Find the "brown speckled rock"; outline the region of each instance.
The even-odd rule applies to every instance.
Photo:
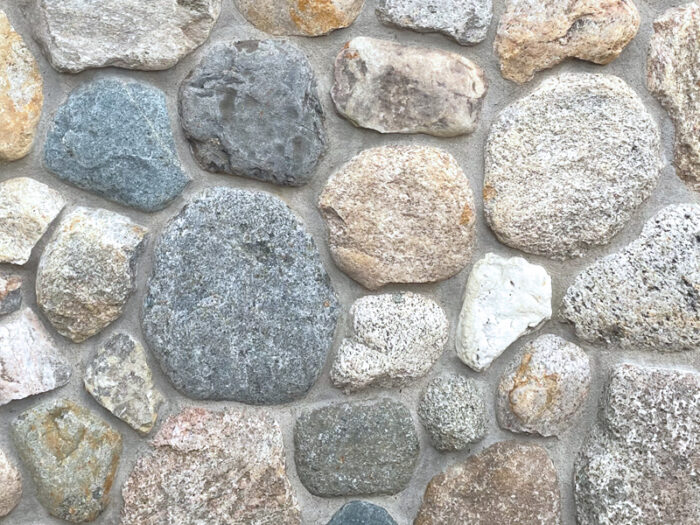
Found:
[[[22,478],[20,473],[16,467],[11,463],[4,452],[0,448],[0,518],[6,516],[16,507],[20,500],[22,495]]]
[[[21,306],[22,296],[22,288],[23,280],[21,276],[15,275],[4,275],[0,274],[0,315],[5,315],[14,312]]]

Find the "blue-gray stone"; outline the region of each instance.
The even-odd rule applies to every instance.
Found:
[[[57,111],[44,148],[44,165],[63,180],[115,202],[149,212],[161,209],[181,193],[190,180],[183,171],[177,156],[164,94],[157,88],[138,82],[115,79],[97,80],[75,90]]]
[[[342,507],[332,518],[327,525],[397,525],[396,522],[385,509],[371,503],[362,501],[353,501]]]

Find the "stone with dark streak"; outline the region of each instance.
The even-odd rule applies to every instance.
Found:
[[[17,275],[0,275],[0,315],[5,315],[18,310],[21,305],[22,297],[22,287],[23,281],[21,277]]]

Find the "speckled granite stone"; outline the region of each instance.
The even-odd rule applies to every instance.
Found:
[[[332,518],[327,525],[397,525],[395,521],[385,509],[376,505],[362,501],[353,501],[343,506]]]

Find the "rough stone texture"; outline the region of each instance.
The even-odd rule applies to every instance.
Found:
[[[113,201],[145,211],[155,211],[163,208],[183,191],[190,179],[183,172],[177,156],[164,95],[160,90],[143,83],[112,78],[98,80],[83,85],[73,92],[56,113],[44,146],[44,164],[61,179]]]
[[[480,43],[486,38],[492,18],[492,0],[378,0],[376,11],[377,16],[382,23],[420,32],[437,32],[453,37],[460,45],[474,45]]]
[[[646,224],[639,238],[620,252],[600,259],[579,275],[566,293],[560,311],[560,317],[575,324],[577,336],[591,342],[603,342],[626,349],[640,349],[663,352],[690,351],[696,350],[700,344],[700,205],[683,204],[665,207]]]
[[[353,501],[343,506],[326,525],[397,525],[395,520],[389,514],[385,509],[371,503],[362,501]]]
[[[303,484],[312,494],[323,497],[348,496],[393,495],[405,489],[411,479],[419,454],[419,442],[409,410],[401,403],[388,399],[373,401],[336,404],[306,412],[297,419],[294,436],[297,473]]]
[[[68,383],[71,373],[71,366],[62,355],[39,319],[30,308],[26,308],[0,324],[0,407],[14,400],[21,399],[55,389]]]
[[[647,87],[660,101],[668,111],[674,123],[676,133],[675,156],[675,165],[680,176],[687,180],[696,191],[700,191],[700,71],[697,65],[700,60],[700,2],[691,2],[681,7],[670,9],[654,22],[654,33],[651,42],[647,66]]]
[[[130,221],[127,217],[106,210],[77,207],[64,217],[42,254],[37,272],[36,285],[37,302],[48,319],[59,333],[77,343],[95,335],[121,316],[125,305],[135,286],[135,266],[147,229]]]
[[[435,301],[414,293],[397,293],[363,297],[355,302],[350,311],[351,336],[344,339],[339,349],[330,374],[333,384],[348,393],[372,386],[387,387],[400,387],[426,374],[440,357],[449,337],[449,323],[444,311]]]
[[[323,121],[323,110],[317,91],[315,75],[305,54],[296,46],[288,42],[276,40],[253,40],[217,44],[210,47],[199,63],[182,83],[179,95],[180,116],[184,132],[190,141],[192,152],[204,170],[242,176],[283,185],[302,185],[310,180],[326,147],[326,136]]]
[[[406,46],[394,42],[358,36],[346,44],[336,59],[334,81],[331,94],[338,112],[357,126],[373,129],[382,133],[423,133],[443,137],[452,137],[473,132],[476,128],[481,106],[487,90],[487,81],[480,66],[458,54],[435,49]]]
[[[700,460],[700,374],[686,371],[648,368],[624,363],[613,368],[602,403],[600,421],[589,436],[576,461],[574,482],[578,523],[582,525],[606,524],[685,525],[696,525],[700,511],[700,481],[697,474]]]
[[[22,300],[22,289],[23,279],[17,275],[6,275],[0,274],[0,315],[5,315],[14,312],[20,308]]]
[[[496,399],[498,421],[501,427],[516,432],[524,432],[542,435],[546,437],[559,435],[570,428],[573,423],[573,418],[583,404],[588,394],[591,380],[591,370],[589,358],[585,352],[577,346],[557,336],[547,334],[526,345],[521,353],[513,362],[499,383]]]
[[[240,524],[301,525],[301,517],[297,500],[286,474],[284,446],[279,424],[266,413],[228,409],[219,413],[200,408],[186,408],[177,415],[168,419],[153,440],[154,452],[138,459],[122,490],[124,501],[120,525],[219,525]]]
[[[429,435],[433,446],[440,451],[456,451],[465,449],[471,444],[483,438],[486,432],[485,417],[485,407],[483,395],[473,380],[457,375],[452,374],[434,378],[422,394],[418,408],[418,414],[422,423]]]
[[[10,462],[3,450],[0,449],[0,518],[9,514],[18,504],[22,496],[22,478],[20,473],[16,467]]]
[[[505,12],[500,19],[494,44],[494,49],[499,58],[503,77],[521,83],[531,80],[537,71],[550,68],[570,57],[589,61],[598,64],[607,64],[613,61],[636,35],[640,25],[640,15],[632,0],[578,0],[565,2],[558,0],[506,0]]]
[[[117,469],[122,449],[121,435],[86,409],[67,400],[58,400],[48,402],[25,412],[16,418],[11,427],[11,435],[20,456],[30,473],[37,491],[38,499],[51,515],[75,523],[95,520],[111,499],[109,495]]]
[[[560,521],[560,499],[557,475],[553,464],[546,451],[542,447],[511,441],[495,444],[478,454],[434,477],[427,487],[422,504],[414,525],[436,525],[466,523],[473,525],[492,525],[498,523],[513,525],[559,525]]]
[[[217,187],[209,189],[195,197],[165,228],[156,244],[154,268],[144,303],[143,330],[149,346],[176,387],[192,398],[233,400],[255,404],[285,403],[303,397],[319,376],[332,342],[338,313],[338,301],[314,243],[300,221],[282,201],[265,193]]]
[[[127,334],[114,334],[98,350],[94,359],[87,364],[84,377],[84,385],[88,392],[104,407],[143,435],[149,433],[155,424],[158,413],[158,408],[164,399],[159,391],[155,389],[143,347]]]
[[[512,104],[499,114],[492,126],[486,146],[484,196],[486,218],[501,242],[523,251],[558,259],[582,256],[589,247],[606,244],[626,224],[637,207],[650,195],[658,180],[661,166],[659,133],[655,123],[634,91],[621,79],[607,75],[571,73],[547,79],[531,94]]]
[[[223,0],[96,0],[26,0],[25,13],[31,21],[35,38],[42,47],[52,66],[60,72],[77,73],[86,69],[112,66],[140,70],[161,70],[171,68],[183,57],[202,44],[208,37],[220,13]]]
[[[24,177],[19,177],[0,182],[0,263],[8,263],[22,265],[29,260],[33,248],[66,204],[61,195],[47,186],[32,179]]]
[[[425,146],[388,146],[365,150],[331,176],[319,200],[319,207],[328,228],[330,251],[337,265],[351,277],[369,289],[377,289],[388,283],[422,283],[444,280],[458,273],[471,259],[475,237],[476,214],[473,195],[468,180],[454,158],[443,150]]]

